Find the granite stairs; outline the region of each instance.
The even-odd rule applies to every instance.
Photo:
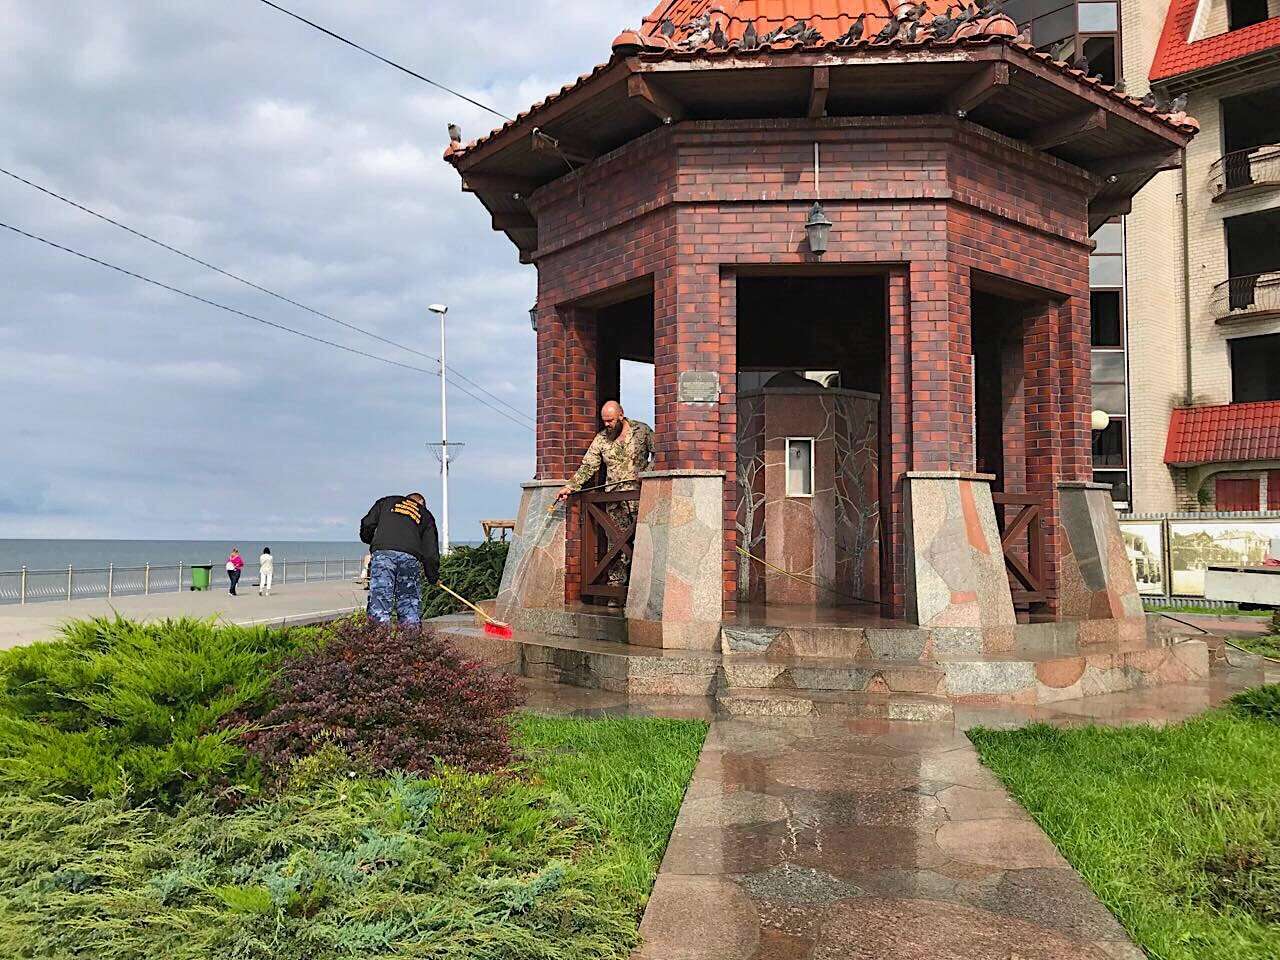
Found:
[[[835,716],[927,720],[949,719],[956,703],[1041,704],[1207,677],[1209,654],[1204,642],[1160,632],[1156,619],[1104,624],[1020,624],[985,652],[981,634],[954,630],[928,630],[911,626],[871,627],[819,623],[781,626],[724,626],[718,652],[660,649],[627,643],[625,620],[617,614],[585,610],[541,611],[508,641],[487,636],[471,616],[459,615],[433,621],[459,648],[505,672],[571,685],[634,695],[712,698],[722,716]]]

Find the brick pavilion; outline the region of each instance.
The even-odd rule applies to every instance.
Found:
[[[610,59],[477,142],[451,144],[445,157],[538,274],[536,476],[525,487],[501,600],[503,613],[529,629],[593,599],[622,598],[632,645],[720,650],[722,625],[768,607],[838,607],[971,640],[983,652],[1009,648],[1017,621],[1058,619],[1106,626],[1140,621],[1142,612],[1107,490],[1091,480],[1089,262],[1091,230],[1120,212],[1155,171],[1175,165],[1197,126],[1184,115],[1166,115],[1030,47],[1009,18],[860,0],[665,0],[637,27],[617,36]],[[555,491],[574,470],[597,429],[600,403],[617,396],[620,359],[654,363],[656,462],[643,481],[635,531],[615,529],[594,492],[549,512]],[[618,550],[631,554],[630,589],[610,588],[603,573]]]

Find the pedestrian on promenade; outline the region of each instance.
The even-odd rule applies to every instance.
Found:
[[[269,595],[273,578],[273,558],[269,547],[264,547],[259,559],[259,596]]]
[[[233,548],[231,551],[226,563],[226,568],[230,584],[229,594],[233,596],[237,595],[236,588],[242,572],[244,561],[237,548]]]
[[[401,626],[415,626],[421,623],[421,593],[423,575],[431,583],[437,583],[439,575],[439,545],[435,522],[421,493],[412,493],[405,496],[386,496],[375,502],[360,523],[360,540],[371,547],[369,596],[366,613],[376,623],[390,623],[393,608]]]

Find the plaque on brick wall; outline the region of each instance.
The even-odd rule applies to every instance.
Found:
[[[679,374],[678,387],[678,402],[696,403],[705,402],[719,402],[718,374],[714,372],[702,371],[683,371]]]

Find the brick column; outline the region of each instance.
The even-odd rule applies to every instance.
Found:
[[[540,318],[538,334],[537,404],[537,480],[565,480],[578,469],[582,457],[599,427],[597,396],[599,373],[599,335],[594,312],[575,308],[559,308],[555,312],[545,311]],[[564,598],[567,603],[577,603],[581,584],[580,539],[580,513],[574,501],[565,510],[564,539]]]
[[[722,590],[725,604],[731,608],[736,599],[737,556],[736,551],[736,277],[732,271],[722,272],[718,264],[694,263],[694,251],[682,248],[678,263],[655,276],[655,471],[687,470],[724,472],[723,507]],[[694,372],[713,373],[718,377],[719,399],[715,402],[680,402],[679,395],[680,374]]]

